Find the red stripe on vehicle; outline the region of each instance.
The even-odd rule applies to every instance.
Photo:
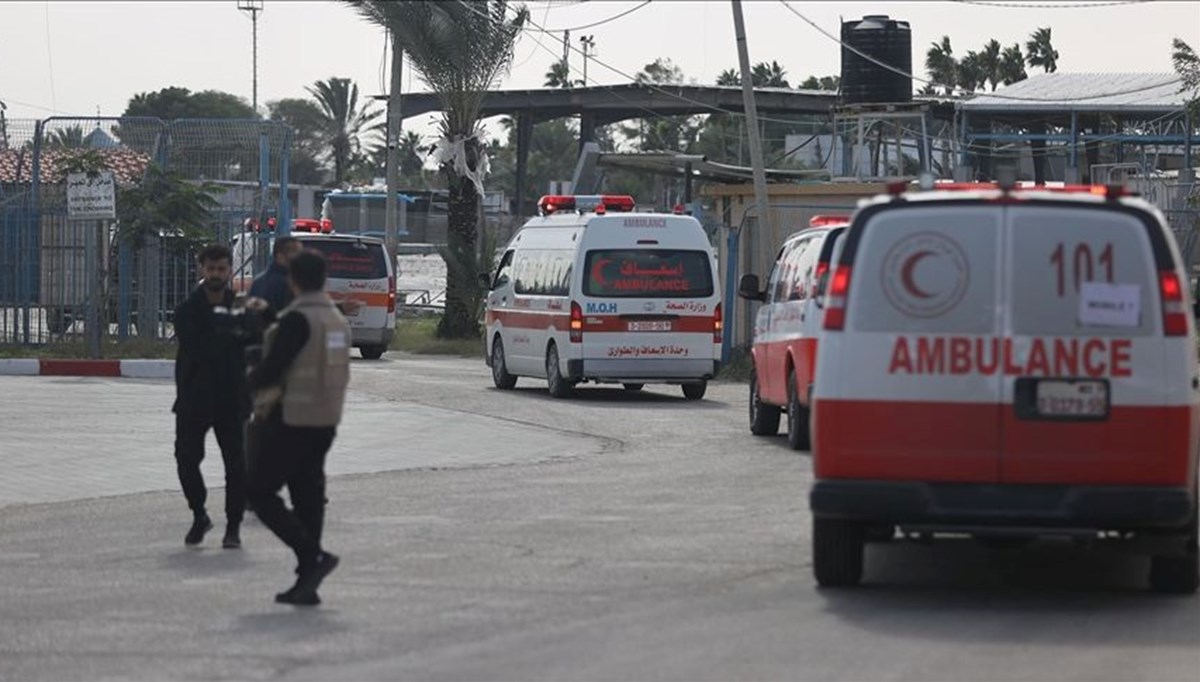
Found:
[[[121,376],[120,360],[82,360],[60,359],[42,359],[39,363],[39,374],[46,376],[78,376],[117,377]]]
[[[569,328],[570,314],[559,311],[502,311],[489,311],[487,315],[487,323],[500,322],[506,327],[515,328],[538,329],[545,329],[552,326],[564,330]]]
[[[858,478],[862,479],[1100,485],[1188,485],[1195,475],[1198,416],[1192,406],[1112,406],[1107,420],[1091,422],[1043,421],[1016,418],[1011,404],[909,402],[823,399],[816,401],[814,416],[814,474],[819,478]]]

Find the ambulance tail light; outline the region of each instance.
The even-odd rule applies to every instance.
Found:
[[[570,305],[569,339],[571,343],[578,343],[582,342],[583,332],[583,312],[581,306],[573,300]]]
[[[713,322],[713,339],[714,343],[723,343],[723,315],[721,303],[717,303],[714,311]]]
[[[1164,335],[1169,336],[1186,336],[1188,329],[1187,315],[1184,306],[1182,288],[1178,277],[1174,271],[1161,271],[1160,276],[1160,289],[1162,298]]]
[[[825,330],[843,330],[845,323],[847,297],[851,279],[851,268],[847,265],[842,265],[834,272],[826,301],[826,311],[823,326]]]
[[[397,292],[396,291],[396,278],[393,276],[389,276],[388,281],[388,295],[387,314],[395,313],[396,309]]]

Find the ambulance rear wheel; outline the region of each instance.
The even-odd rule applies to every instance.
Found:
[[[707,386],[707,381],[698,381],[700,382],[686,383],[681,386],[684,397],[689,400],[698,400],[703,398],[706,392]]]
[[[373,360],[380,359],[387,349],[386,345],[368,345],[360,347],[360,354],[364,359]]]
[[[569,397],[572,391],[572,384],[562,375],[560,361],[556,345],[552,343],[547,350],[546,363],[547,380],[548,390],[551,396],[558,398],[564,398]]]
[[[789,372],[788,377],[787,437],[789,447],[794,450],[808,450],[810,446],[809,419],[809,410],[799,402],[794,370]]]
[[[772,436],[777,434],[781,415],[781,411],[778,406],[766,404],[762,402],[757,383],[757,375],[756,371],[751,375],[749,387],[749,413],[750,429],[752,434],[761,436],[768,435]]]
[[[864,557],[864,530],[861,524],[842,519],[814,518],[812,540],[814,577],[820,587],[852,587],[858,585],[862,580]]]
[[[1150,587],[1155,592],[1167,594],[1194,594],[1200,586],[1200,506],[1194,512],[1193,519],[1187,531],[1185,551],[1182,555],[1161,555],[1152,557],[1149,576]]]
[[[510,390],[514,388],[517,382],[517,377],[510,374],[507,370],[505,355],[501,338],[497,335],[493,343],[491,360],[493,381],[496,388],[503,390]]]
[[[644,387],[644,383],[624,383],[623,386],[624,390],[631,392],[635,392],[642,391]]]

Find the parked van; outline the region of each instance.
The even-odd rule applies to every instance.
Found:
[[[822,327],[822,311],[824,291],[835,248],[848,223],[847,216],[816,216],[810,222],[810,226],[790,236],[780,249],[763,290],[756,275],[745,274],[740,281],[739,294],[742,298],[763,302],[756,314],[751,352],[753,367],[749,388],[749,419],[751,432],[756,435],[775,435],[778,431],[781,413],[786,412],[788,444],[793,449],[808,449],[810,445],[809,416],[818,342]]]
[[[716,260],[707,237],[698,220],[686,215],[635,213],[632,196],[545,196],[538,202],[542,215],[529,220],[509,242],[494,274],[480,276],[489,290],[486,308],[486,359],[498,389],[512,389],[520,376],[546,379],[551,395],[566,398],[575,385],[585,382],[623,384],[627,390],[641,390],[646,383],[678,384],[687,399],[701,399],[719,364],[723,326]]]
[[[396,278],[383,239],[354,235],[296,232],[291,235],[298,239],[304,247],[322,252],[327,262],[327,280],[325,290],[336,303],[350,324],[353,346],[358,348],[364,359],[379,359],[387,349],[395,331],[396,321]]]
[[[1197,451],[1200,440],[1200,381],[1195,324],[1181,255],[1160,211],[1116,187],[1068,187],[1058,191],[971,186],[907,194],[899,184],[891,196],[865,202],[854,215],[827,296],[814,396],[814,483],[811,494],[815,578],[823,586],[854,585],[862,578],[865,538],[891,538],[894,528],[932,538],[944,533],[968,533],[984,541],[1066,536],[1085,542],[1116,537],[1151,556],[1149,584],[1157,592],[1191,593],[1197,589]]]

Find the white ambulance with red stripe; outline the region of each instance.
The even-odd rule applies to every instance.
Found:
[[[1116,187],[1068,187],[1055,190],[972,185],[908,193],[902,183],[890,195],[860,205],[848,230],[827,295],[812,414],[815,483],[810,493],[815,577],[824,586],[852,585],[861,581],[865,539],[891,539],[897,526],[906,535],[968,534],[987,542],[1022,542],[1048,536],[1070,537],[1085,543],[1116,537],[1151,556],[1149,583],[1158,592],[1192,593],[1197,589],[1197,457],[1200,440],[1200,366],[1186,271],[1173,236],[1159,210]]]
[[[806,449],[810,447],[809,418],[818,339],[822,332],[822,309],[824,292],[836,247],[847,226],[848,216],[818,215],[811,218],[809,227],[789,236],[780,249],[763,290],[756,274],[744,275],[739,284],[739,296],[762,303],[756,313],[751,353],[753,368],[749,385],[749,419],[751,433],[762,436],[777,435],[781,414],[787,414],[787,440],[791,449]]]
[[[486,307],[486,359],[498,389],[512,389],[520,376],[545,379],[551,395],[566,398],[579,383],[622,384],[629,391],[641,390],[647,383],[679,384],[686,399],[701,399],[720,362],[723,322],[715,256],[705,231],[693,216],[634,212],[632,196],[545,196],[539,202],[541,215],[528,221],[507,245],[495,273],[482,276],[488,291]]]

